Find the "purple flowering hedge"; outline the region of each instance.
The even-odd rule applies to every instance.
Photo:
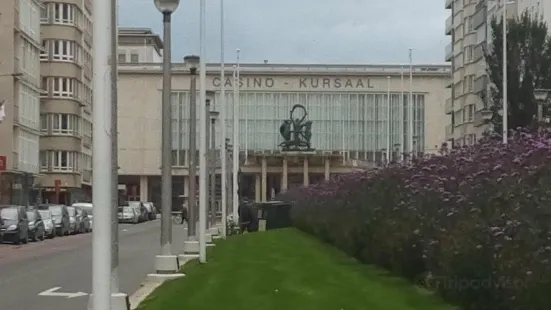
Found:
[[[278,198],[293,203],[292,215],[295,226],[334,245],[363,262],[382,266],[392,272],[435,291],[446,300],[465,309],[486,310],[550,310],[551,304],[551,133],[532,134],[518,131],[513,134],[508,145],[502,145],[498,139],[488,137],[478,145],[451,151],[446,155],[421,159],[409,166],[394,165],[380,170],[355,172],[336,176],[329,181],[288,191]]]

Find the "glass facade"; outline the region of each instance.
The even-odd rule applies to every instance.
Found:
[[[387,93],[298,92],[267,92],[241,91],[239,95],[240,113],[240,148],[242,152],[246,149],[250,151],[280,150],[279,145],[282,141],[279,130],[282,121],[288,119],[293,105],[298,104],[305,106],[308,114],[307,120],[313,121],[311,146],[317,150],[347,152],[351,158],[370,161],[376,160],[376,154],[387,147],[388,127],[390,121],[390,146],[393,151],[400,150],[402,145],[405,151],[409,150],[408,138],[409,134],[408,110],[409,94],[390,93],[390,115],[389,115]],[[186,156],[189,143],[189,91],[180,91],[172,93],[172,127],[173,161],[176,165],[185,166],[187,162]],[[425,94],[414,94],[414,151],[423,152],[425,127],[424,120],[425,110]],[[228,116],[227,127],[227,137],[233,138],[233,92],[227,91],[226,98]],[[214,109],[220,111],[219,93],[215,95]],[[220,137],[221,131],[220,120],[216,126],[216,137]],[[197,141],[199,141],[199,129],[197,129]],[[222,141],[217,141],[217,146],[220,147]]]

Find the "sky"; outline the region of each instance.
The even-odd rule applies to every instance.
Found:
[[[241,63],[259,63],[267,60],[271,63],[343,64],[408,63],[409,48],[413,48],[413,63],[438,64],[444,63],[444,49],[451,39],[444,34],[445,21],[451,12],[444,9],[444,1],[431,0],[230,0],[224,0],[225,62],[235,61],[237,48],[241,50]],[[173,60],[179,60],[190,54],[199,54],[199,0],[182,0],[172,19]],[[124,27],[140,27],[151,28],[162,36],[162,17],[155,7],[152,0],[119,0],[119,26]],[[220,62],[220,0],[207,0],[206,21],[207,27],[206,38],[207,62]]]

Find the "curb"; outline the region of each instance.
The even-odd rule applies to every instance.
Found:
[[[163,278],[161,277],[155,278],[147,276],[145,281],[141,283],[141,287],[130,296],[129,295],[130,310],[136,310],[140,304],[160,286],[165,282],[172,279],[170,278]],[[186,262],[191,260],[184,260],[180,268],[184,266]]]

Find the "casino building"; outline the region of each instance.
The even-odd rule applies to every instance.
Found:
[[[273,194],[292,187],[306,185],[328,178],[333,174],[342,173],[382,163],[389,149],[393,159],[400,158],[400,153],[412,151],[419,154],[436,152],[445,139],[445,127],[448,122],[444,109],[446,99],[449,95],[450,66],[444,65],[413,65],[412,89],[414,109],[413,132],[413,146],[408,145],[409,127],[407,110],[410,86],[408,66],[394,65],[345,65],[271,64],[267,61],[259,64],[240,64],[239,103],[240,168],[242,175],[242,193],[258,201],[269,200]],[[131,45],[128,38],[119,41],[129,43],[120,47],[120,54],[129,54],[136,48],[134,61],[119,64],[119,183],[126,184],[131,199],[160,202],[160,177],[161,123],[161,107],[162,72],[160,63],[148,60],[151,51],[158,51],[163,48],[156,35],[144,29],[141,36],[133,34],[138,45]],[[189,136],[190,74],[182,62],[173,64],[172,122],[173,150],[173,194],[175,203],[187,195],[189,153],[188,148]],[[284,151],[280,145],[284,140],[279,129],[284,121],[290,119],[290,110],[297,104],[304,106],[307,116],[302,109],[294,116],[311,122],[311,151]],[[207,83],[209,90],[214,91],[213,109],[220,111],[220,64],[207,64]],[[228,64],[225,81],[227,110],[230,114],[227,124],[227,137],[233,137],[232,121],[234,80],[232,64]],[[220,138],[222,123],[218,120],[215,126],[217,152],[223,144]],[[220,184],[220,168],[217,177]],[[197,107],[204,105],[197,102]]]

